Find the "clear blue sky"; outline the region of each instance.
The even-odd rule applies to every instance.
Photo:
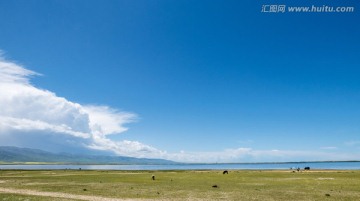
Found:
[[[258,0],[238,1],[137,0],[99,1],[29,0],[0,0],[0,47],[6,58],[42,75],[31,79],[34,86],[54,92],[58,96],[79,104],[104,105],[137,114],[137,121],[125,126],[130,129],[118,135],[110,135],[110,139],[116,141],[128,140],[140,142],[170,153],[187,152],[221,152],[228,149],[249,148],[253,150],[311,151],[334,155],[334,159],[343,159],[339,155],[344,154],[360,161],[360,56],[360,28],[359,1],[342,0],[328,1],[262,1]],[[266,4],[285,4],[289,6],[333,5],[340,6],[355,6],[355,13],[261,13],[261,7]],[[327,155],[323,158],[308,158],[301,155],[293,160],[319,160],[332,158]],[[264,156],[261,160],[273,160]]]

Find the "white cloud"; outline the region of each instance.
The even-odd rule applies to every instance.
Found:
[[[119,155],[136,157],[145,158],[166,158],[166,152],[162,151],[159,150],[151,146],[135,141],[130,141],[126,140],[122,141],[113,141],[109,139],[95,136],[96,139],[94,141],[89,147],[93,149],[102,150],[110,150],[114,152]]]
[[[0,80],[3,83],[15,83],[28,84],[29,82],[29,76],[38,75],[40,75],[39,74],[24,68],[14,63],[6,61],[3,59],[0,52],[1,67]]]
[[[30,130],[46,130],[85,137],[89,137],[88,116],[79,104],[70,102],[63,98],[57,97],[55,94],[45,90],[38,89],[30,85],[26,79],[25,75],[18,74],[18,77],[24,76],[18,79],[14,77],[12,82],[8,79],[4,82],[0,80],[0,105],[4,106],[0,108],[1,129]],[[6,77],[7,71],[3,71],[3,66],[0,60],[0,77]],[[21,79],[21,82],[15,82]]]
[[[134,121],[136,117],[136,115],[132,113],[124,112],[120,112],[107,106],[97,106],[89,105],[87,106],[83,106],[83,110],[87,113],[92,115],[89,116],[89,125],[92,132],[92,133],[99,134],[103,134],[105,135],[121,133],[127,130],[123,125],[127,123],[130,123]]]
[[[106,136],[112,134],[119,134],[127,130],[125,124],[132,122],[136,119],[136,115],[132,113],[119,111],[106,106],[83,105],[75,103],[58,96],[52,92],[34,87],[30,82],[29,77],[40,74],[29,70],[13,62],[9,62],[0,57],[0,145],[12,145],[17,146],[26,144],[28,147],[33,145],[40,146],[42,145],[39,140],[44,142],[43,144],[55,142],[63,146],[63,151],[72,151],[67,148],[77,146],[84,148],[112,151],[118,154],[139,157],[144,157],[155,156],[154,153],[162,153],[150,146],[134,141],[125,141],[115,142],[110,140]],[[54,138],[49,142],[46,138]],[[51,148],[50,144],[46,146]]]
[[[182,151],[178,153],[166,153],[165,158],[178,161],[193,162],[195,163],[200,161],[203,162],[215,163],[213,162],[222,163],[245,162],[280,162],[303,161],[321,161],[340,160],[338,161],[347,160],[352,160],[360,158],[360,153],[347,154],[349,153],[338,153],[322,151],[315,151],[311,150],[307,151],[301,150],[257,150],[250,148],[237,148],[235,149],[228,149],[220,151],[210,152],[190,152]]]
[[[38,120],[23,119],[10,117],[2,117],[4,116],[0,117],[0,127],[3,132],[8,131],[12,129],[24,131],[30,131],[34,130],[43,131],[47,131],[51,132],[67,134],[72,135],[75,137],[88,138],[90,137],[90,135],[82,132],[76,131],[75,131],[70,127],[64,124],[59,125],[51,124],[50,123]]]

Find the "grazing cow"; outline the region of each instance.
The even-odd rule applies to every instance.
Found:
[[[304,170],[310,170],[310,167],[305,167]]]
[[[226,170],[222,172],[224,173],[222,174],[228,174],[228,171]]]
[[[152,177],[152,180],[155,180],[155,175],[152,175],[151,179]]]

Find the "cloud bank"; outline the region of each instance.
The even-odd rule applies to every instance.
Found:
[[[138,119],[135,113],[120,111],[109,106],[89,105],[84,105],[70,101],[47,90],[41,89],[31,84],[30,78],[41,75],[17,64],[0,57],[0,145],[15,146],[44,149],[48,151],[61,152],[92,152],[103,151],[125,156],[153,158],[160,158],[185,162],[259,162],[317,160],[350,160],[360,158],[360,154],[344,154],[333,152],[337,148],[325,146],[318,151],[255,150],[248,148],[227,149],[215,152],[190,152],[182,151],[178,153],[169,153],[137,141],[115,141],[110,139],[108,135],[119,135],[128,129],[125,125]],[[350,145],[357,145],[360,141],[350,141]]]
[[[39,74],[23,67],[13,62],[0,58],[0,145],[26,146],[31,147],[53,149],[50,151],[85,150],[91,149],[96,150],[110,151],[120,155],[139,157],[156,157],[161,151],[147,145],[134,141],[126,141],[114,142],[107,138],[107,135],[120,134],[128,129],[124,125],[132,122],[136,119],[137,115],[133,113],[120,111],[107,106],[83,105],[72,102],[62,97],[58,97],[55,93],[35,87],[30,82],[30,78]]]

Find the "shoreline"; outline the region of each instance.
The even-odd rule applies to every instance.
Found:
[[[302,170],[309,166],[311,170],[360,170],[360,161],[339,161],[337,162],[306,162],[272,163],[230,163],[203,164],[170,164],[166,165],[162,164],[161,165],[157,164],[101,164],[47,164],[36,163],[18,164],[0,164],[0,169],[5,170],[5,169],[30,170],[127,170],[131,171],[138,170],[152,171],[157,170],[176,170],[174,171],[181,170],[251,170],[282,170],[297,171],[297,169]]]
[[[360,160],[348,160],[344,161],[303,161],[281,162],[245,162],[223,163],[189,163],[177,162],[166,164],[149,163],[145,164],[139,163],[84,163],[78,162],[80,163],[66,162],[30,162],[32,161],[24,162],[10,162],[0,161],[0,165],[160,165],[165,165],[169,166],[174,165],[174,166],[179,165],[251,165],[272,164],[294,164],[315,163],[359,163],[360,161]]]

